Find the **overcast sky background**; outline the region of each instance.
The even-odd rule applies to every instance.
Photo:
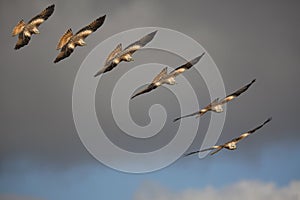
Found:
[[[232,199],[240,199],[251,194],[251,199],[258,199],[269,195],[270,199],[300,199],[299,189],[300,169],[299,147],[300,131],[298,124],[300,72],[300,18],[298,1],[205,1],[122,1],[74,0],[52,1],[41,0],[37,1],[15,1],[2,0],[0,4],[0,38],[1,54],[0,83],[1,100],[0,109],[0,200],[29,200],[40,199],[51,200],[76,199],[133,199],[137,200],[156,199],[207,199],[230,198],[229,194],[238,191]],[[258,80],[248,92],[229,105],[224,130],[218,142],[224,142],[252,128],[271,115],[274,120],[257,134],[240,143],[238,150],[233,152],[223,151],[214,156],[199,160],[196,156],[179,160],[169,167],[153,173],[136,175],[117,172],[102,165],[90,155],[80,141],[75,128],[72,115],[72,91],[75,77],[81,63],[90,51],[100,42],[112,35],[129,29],[149,26],[169,28],[184,33],[199,42],[207,51],[216,63],[222,75],[228,94],[255,78]],[[107,13],[106,22],[97,32],[86,39],[87,47],[77,49],[70,57],[57,64],[52,63],[58,52],[55,49],[59,37],[70,27],[75,32],[96,18]],[[11,32],[15,24],[21,19],[28,20],[53,2],[56,6],[54,14],[40,27],[41,34],[33,37],[29,45],[17,51],[13,49],[17,38],[11,37]],[[143,114],[152,103],[162,103],[173,119],[179,111],[170,110],[178,104],[172,102],[167,107],[168,101],[155,98],[163,95],[168,90],[164,88],[136,100],[131,107],[133,118],[140,124],[149,117]],[[157,55],[157,62],[170,65],[184,62],[170,55]],[[209,101],[206,87],[202,81],[197,88],[204,93],[199,104],[204,106]],[[136,63],[145,62],[147,51],[142,51],[136,54]],[[201,143],[203,135],[199,134],[190,149],[194,151]],[[97,92],[97,112],[101,112],[101,93]],[[120,76],[130,65],[124,63],[124,70],[114,70],[115,77]],[[175,127],[167,123],[164,132],[172,132]],[[106,124],[108,130],[113,130],[114,123]],[[200,123],[207,126],[208,116]]]

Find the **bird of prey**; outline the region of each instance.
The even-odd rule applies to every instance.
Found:
[[[142,94],[147,93],[151,91],[164,84],[174,85],[176,83],[175,78],[175,77],[189,69],[194,65],[203,57],[205,53],[202,53],[201,55],[186,63],[181,66],[178,67],[172,71],[168,74],[167,73],[167,67],[163,68],[163,69],[153,80],[146,88],[132,96],[131,99],[132,99]]]
[[[255,79],[250,82],[250,83],[243,87],[231,94],[225,97],[224,99],[220,100],[219,99],[219,98],[216,99],[208,105],[199,111],[198,111],[194,113],[179,117],[173,120],[175,122],[180,119],[189,117],[197,115],[195,116],[199,117],[205,114],[206,112],[211,111],[218,113],[224,112],[223,111],[223,105],[228,102],[234,99],[246,91],[256,80],[257,79]]]
[[[76,47],[79,46],[85,46],[86,44],[84,40],[85,38],[97,30],[104,22],[106,15],[103,15],[105,16],[100,17],[85,27],[81,29],[80,29],[74,36],[71,28],[66,31],[62,37],[61,37],[57,46],[57,50],[61,49],[60,53],[58,55],[54,61],[54,63],[56,63],[71,55]]]
[[[213,155],[217,153],[224,148],[231,150],[234,150],[238,147],[236,146],[238,142],[247,137],[256,131],[261,128],[266,124],[271,121],[272,118],[268,118],[264,123],[257,127],[251,130],[240,135],[240,136],[233,139],[225,143],[225,144],[213,146],[209,148],[198,151],[196,151],[183,155],[186,156],[187,156],[195,154],[201,152],[212,150],[215,150],[209,155]]]
[[[46,20],[51,16],[54,11],[55,4],[49,6],[39,14],[33,18],[27,23],[25,23],[23,19],[14,27],[12,32],[12,36],[14,36],[18,35],[18,40],[16,44],[14,49],[16,50],[28,44],[33,34],[38,34],[40,33],[38,29],[39,26]]]
[[[112,70],[114,68],[122,61],[129,62],[133,61],[132,55],[138,50],[143,47],[147,44],[153,39],[157,32],[158,31],[154,31],[141,38],[141,39],[129,45],[123,50],[122,49],[122,45],[121,43],[117,45],[117,46],[109,55],[105,62],[104,67],[97,72],[94,76],[95,77],[99,76],[100,74],[105,73]]]

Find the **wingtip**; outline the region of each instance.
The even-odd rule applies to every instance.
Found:
[[[185,157],[195,154],[202,152],[200,151],[193,151],[195,152],[191,152],[183,155],[183,157]]]
[[[270,122],[272,119],[272,117],[270,117],[264,122],[266,123]]]
[[[148,36],[151,36],[152,40],[156,34],[158,31],[159,30],[156,30],[148,34]]]
[[[190,62],[193,64],[194,64],[198,63],[201,58],[205,55],[205,53],[204,51],[201,55],[195,58]]]
[[[18,50],[26,46],[27,45],[15,45],[14,50]]]
[[[56,63],[60,61],[57,57],[53,62],[54,63]]]
[[[133,99],[139,95],[133,95],[130,99],[132,100]]]
[[[51,5],[46,8],[48,10],[52,10],[50,11],[51,13],[52,14],[55,8],[55,4],[53,4]]]
[[[99,76],[101,73],[96,73],[94,76],[95,78]]]
[[[156,30],[151,33],[155,35],[158,31],[159,30],[157,30]]]
[[[204,51],[199,57],[201,58],[202,57],[206,54],[205,53]]]
[[[172,121],[175,122],[179,120],[181,118],[177,118]]]
[[[103,22],[106,18],[106,14],[102,16],[97,19],[101,21],[103,20]]]
[[[96,77],[104,73],[104,69],[103,68],[99,70],[94,76],[95,77]]]

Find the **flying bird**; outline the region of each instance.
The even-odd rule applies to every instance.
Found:
[[[153,39],[157,32],[158,31],[154,31],[141,38],[141,39],[129,45],[123,50],[122,49],[122,45],[121,43],[117,45],[117,46],[109,55],[105,62],[104,67],[97,72],[94,76],[95,77],[99,76],[100,74],[105,73],[112,70],[114,68],[122,61],[129,62],[133,61],[132,55],[138,50],[143,47],[147,44]]]
[[[198,111],[194,113],[179,117],[173,120],[175,122],[183,118],[192,117],[190,116],[195,116],[199,117],[203,115],[209,111],[214,111],[212,112],[220,113],[224,111],[223,106],[223,105],[236,98],[247,90],[256,80],[257,79],[255,79],[250,82],[250,83],[243,87],[231,94],[225,97],[224,99],[220,100],[219,99],[219,98],[216,99],[208,105],[199,111]]]
[[[195,154],[201,152],[212,150],[215,150],[209,155],[213,155],[217,153],[224,148],[231,150],[234,150],[238,147],[236,146],[238,142],[247,137],[256,131],[261,128],[266,124],[271,121],[272,118],[268,118],[264,123],[257,127],[249,131],[242,134],[238,137],[233,139],[226,143],[221,145],[213,146],[209,148],[198,151],[196,151],[183,155],[186,156],[187,156]]]
[[[51,16],[54,11],[55,4],[49,6],[39,14],[33,18],[27,23],[25,23],[23,19],[14,27],[12,32],[12,36],[14,36],[18,35],[18,40],[16,44],[14,49],[16,50],[21,48],[28,44],[33,34],[38,34],[40,33],[38,29],[39,26]]]
[[[202,53],[201,55],[197,57],[183,65],[178,67],[172,71],[168,74],[167,73],[167,67],[163,68],[163,69],[153,80],[146,88],[132,96],[131,99],[132,99],[142,94],[147,93],[151,91],[164,84],[174,85],[176,83],[175,78],[175,77],[189,69],[194,65],[203,57],[205,53]]]
[[[74,36],[71,28],[67,30],[64,34],[60,39],[57,46],[57,50],[61,50],[60,52],[54,61],[54,63],[56,63],[71,55],[76,47],[79,46],[85,46],[86,44],[84,40],[85,38],[94,32],[104,23],[106,15],[105,15],[101,17],[100,17],[85,27],[81,29],[80,29]]]

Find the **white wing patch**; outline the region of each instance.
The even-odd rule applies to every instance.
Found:
[[[29,24],[31,26],[38,26],[44,22],[45,20],[43,18],[40,18],[36,19]]]
[[[86,38],[88,36],[94,31],[91,30],[85,30],[77,34],[78,37]]]

